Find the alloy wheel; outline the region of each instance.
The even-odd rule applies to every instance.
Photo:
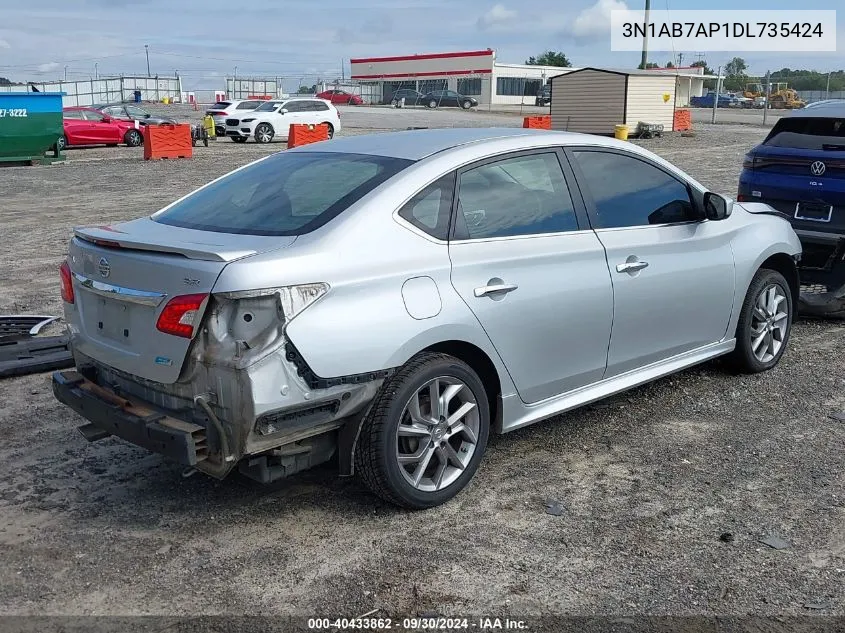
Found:
[[[788,332],[789,322],[789,313],[781,306],[788,305],[784,290],[778,285],[771,284],[765,287],[758,295],[753,308],[750,332],[752,352],[759,362],[766,363],[776,357],[784,343]]]
[[[270,143],[273,137],[273,134],[269,126],[265,124],[260,124],[257,129],[255,133],[257,141],[261,143]]]
[[[477,449],[480,424],[478,403],[471,389],[463,382],[453,377],[440,376],[428,382],[415,392],[405,406],[397,429],[396,458],[403,476],[408,483],[418,490],[429,492],[440,490],[452,484],[466,468]]]

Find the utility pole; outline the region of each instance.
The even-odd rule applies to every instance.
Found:
[[[826,99],[830,99],[830,82],[831,72],[829,71],[827,79],[826,94]]]
[[[767,116],[767,112],[769,108],[769,101],[771,90],[771,82],[770,71],[767,70],[766,77],[765,75],[766,80],[765,99],[764,105],[763,120],[763,124],[766,125]]]
[[[150,69],[149,54],[149,45],[145,43],[145,48],[146,60],[148,77],[152,76],[151,75]]]
[[[67,81],[68,66],[66,64],[64,67],[64,81]]]
[[[345,81],[345,68],[344,61],[345,60],[341,59],[341,65],[342,77],[342,81],[346,82]]]
[[[683,63],[684,53],[680,52],[682,53],[678,53],[678,67],[682,67]]]
[[[95,74],[94,72],[95,78],[96,79],[98,79],[98,62],[95,62],[94,66]]]
[[[645,9],[644,32],[642,53],[641,60],[641,68],[645,70],[647,66],[648,50],[648,26],[650,14],[650,0],[645,0]]]
[[[717,73],[716,91],[714,95],[714,102],[711,119],[711,123],[716,123],[716,114],[721,87],[721,66],[719,66]]]

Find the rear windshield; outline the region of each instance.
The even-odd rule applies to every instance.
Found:
[[[845,150],[845,118],[829,117],[787,117],[778,121],[764,143],[769,146],[811,150]]]
[[[230,102],[226,102],[225,101],[221,102],[218,102],[213,105],[211,109],[224,109],[231,105]]]
[[[228,175],[153,216],[153,220],[166,225],[223,233],[288,236],[305,234],[325,224],[373,189],[409,165],[412,161],[380,156],[316,152],[281,152]]]

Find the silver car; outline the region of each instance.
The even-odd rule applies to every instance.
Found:
[[[724,354],[739,371],[758,372],[774,367],[785,351],[797,297],[800,244],[789,223],[763,204],[732,203],[643,148],[603,137],[521,129],[447,129],[368,135],[317,143],[268,156],[216,180],[148,217],[107,227],[77,228],[61,271],[63,298],[77,369],[53,374],[55,397],[89,420],[80,430],[91,441],[114,435],[214,476],[223,477],[233,469],[265,483],[336,458],[341,475],[357,474],[378,496],[407,508],[424,508],[443,503],[461,490],[475,474],[491,432],[505,433]]]

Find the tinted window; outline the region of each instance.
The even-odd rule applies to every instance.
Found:
[[[313,111],[328,111],[329,107],[327,103],[321,102],[314,101],[316,102],[310,102],[311,105],[310,110]]]
[[[584,182],[595,203],[597,214],[597,228],[616,228],[690,221],[698,219],[685,185],[665,172],[648,163],[633,157],[608,152],[586,151],[576,151],[574,154],[582,172]]]
[[[271,112],[276,110],[281,104],[281,102],[275,101],[269,101],[264,103],[255,110],[258,112]]]
[[[124,116],[123,108],[119,106],[110,106],[112,107],[104,108],[103,112],[112,116]]]
[[[459,199],[458,235],[464,234],[471,239],[559,232],[577,230],[578,226],[571,197],[557,156],[553,152],[516,157],[484,165],[464,172],[460,178]]]
[[[246,101],[237,105],[235,109],[238,110],[252,110],[256,108],[262,102],[256,101]]]
[[[763,144],[771,146],[813,150],[845,150],[845,118],[839,117],[793,117],[784,118],[779,120]]]
[[[147,112],[139,108],[132,106],[126,106],[126,110],[129,115],[135,117],[143,118],[147,116]]]
[[[292,113],[295,112],[302,112],[308,110],[306,102],[296,101],[292,101],[284,104],[283,108]]]
[[[448,238],[450,216],[454,187],[455,175],[450,174],[430,185],[416,195],[399,210],[399,215],[410,223],[433,237],[443,240]]]
[[[81,111],[63,111],[63,118],[68,119],[83,120],[83,115]]]
[[[163,224],[216,232],[261,235],[300,235],[318,228],[343,211],[367,193],[409,165],[413,161],[369,155],[311,152],[281,152],[228,175],[220,180],[190,195],[167,210],[153,216],[154,220]]]
[[[101,113],[93,111],[84,111],[83,115],[86,120],[91,121],[98,122],[102,122],[104,115]]]

